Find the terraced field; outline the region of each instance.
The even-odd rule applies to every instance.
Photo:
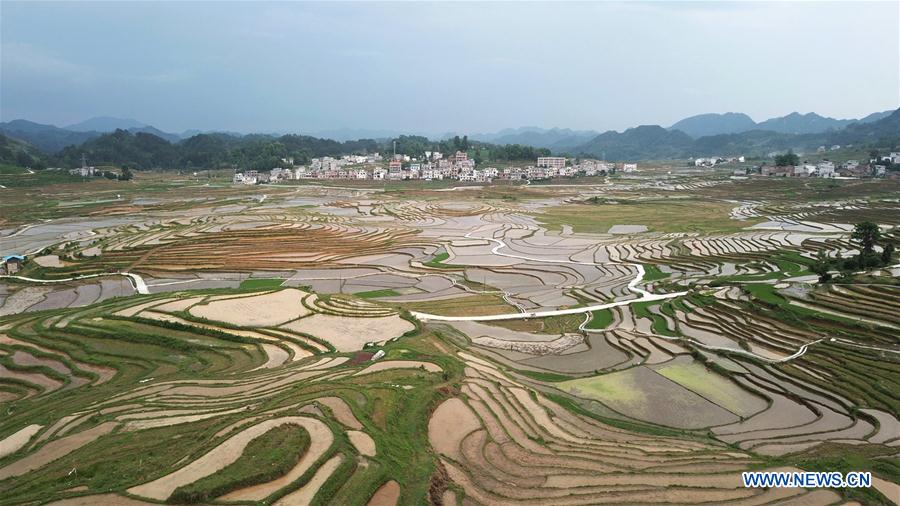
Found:
[[[133,213],[137,204],[103,199],[104,185],[82,214],[58,211],[49,222],[4,225],[0,233],[1,252],[30,255],[18,276],[0,280],[0,504],[132,504],[165,503],[242,504],[595,504],[599,503],[876,504],[893,500],[900,474],[897,453],[900,442],[900,265],[893,263],[820,283],[812,270],[820,256],[850,258],[860,251],[849,232],[860,218],[878,222],[885,242],[897,240],[895,182],[775,189],[770,182],[650,173],[596,184],[458,191],[424,187],[403,191],[302,186],[253,189],[210,186],[204,200],[189,200],[178,190]],[[757,469],[872,471],[878,479],[872,489],[744,489],[739,473]],[[673,207],[711,214],[703,227],[660,226],[672,216]],[[73,191],[64,186],[44,190],[62,199]]]

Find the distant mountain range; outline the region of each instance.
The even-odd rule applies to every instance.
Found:
[[[542,148],[548,148],[554,151],[564,151],[568,148],[578,146],[597,136],[599,132],[590,130],[582,131],[573,130],[566,128],[559,128],[545,129],[537,127],[522,127],[513,129],[505,129],[495,133],[481,134],[474,134],[469,136],[470,139],[502,145],[511,144],[519,144]]]
[[[24,141],[44,152],[50,154],[58,152],[67,146],[79,145],[108,133],[118,130],[124,130],[134,133],[145,133],[152,134],[173,143],[181,141],[202,132],[195,130],[177,134],[162,131],[152,126],[144,124],[136,120],[107,117],[97,117],[62,128],[54,125],[42,124],[21,119],[0,123],[0,132],[6,136]]]
[[[814,149],[820,145],[845,144],[853,142],[870,142],[884,136],[900,138],[900,121],[897,110],[873,113],[857,120],[828,118],[814,113],[803,114],[793,113],[757,123],[746,114],[736,112],[704,114],[686,118],[666,128],[656,125],[643,125],[620,132],[612,131],[602,132],[556,128],[522,127],[490,133],[470,134],[469,140],[501,145],[519,145],[550,149],[555,154],[586,155],[614,160],[637,160],[679,158],[716,155],[759,155],[790,149],[801,151]],[[118,130],[149,134],[174,144],[205,134],[252,140],[256,138],[274,138],[281,134],[247,134],[190,130],[178,134],[165,132],[137,120],[108,117],[97,117],[62,128],[19,119],[0,124],[0,133],[10,138],[23,141],[46,154],[55,154],[70,146],[76,146]],[[312,133],[315,138],[340,142],[362,139],[389,140],[400,136],[400,132],[385,130],[357,129],[338,129]],[[443,139],[454,135],[437,136]]]
[[[110,117],[95,117],[63,128],[67,130],[82,132],[98,132],[105,133],[114,131],[118,129],[127,130],[142,128],[148,126],[136,120]]]
[[[80,132],[63,129],[55,126],[36,123],[22,119],[18,119],[0,124],[0,132],[9,137],[24,141],[34,146],[45,153],[55,153],[67,146],[81,144],[100,135],[100,132]]]
[[[581,154],[613,160],[632,160],[663,159],[737,155],[763,156],[769,153],[791,149],[800,152],[810,152],[821,146],[873,143],[883,139],[889,139],[892,146],[900,143],[900,109],[866,116],[865,121],[850,121],[839,126],[821,130],[823,122],[808,115],[789,115],[768,124],[790,131],[784,132],[762,129],[759,124],[752,130],[705,135],[695,138],[679,129],[667,129],[653,125],[641,126],[620,132],[608,131],[568,151],[573,154]],[[703,127],[696,131],[713,132],[718,131],[707,125],[714,123],[726,131],[745,121],[738,115],[716,115],[704,117],[699,120],[686,122],[689,127]]]
[[[695,138],[714,135],[738,133],[754,130],[762,130],[788,134],[805,134],[822,133],[831,130],[839,130],[853,123],[870,123],[881,119],[891,114],[893,110],[873,113],[861,119],[837,119],[826,117],[813,113],[802,114],[795,112],[782,117],[772,118],[756,124],[747,114],[731,112],[721,114],[713,113],[694,116],[678,121],[668,129],[673,130],[679,130]]]
[[[677,130],[685,133],[694,138],[712,135],[736,133],[752,130],[758,125],[747,115],[743,113],[728,112],[723,114],[712,113],[693,116],[680,120],[671,126],[668,130]]]

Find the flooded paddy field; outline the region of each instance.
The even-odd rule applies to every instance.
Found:
[[[899,479],[895,462],[900,439],[900,290],[897,261],[820,283],[816,261],[857,256],[862,245],[850,233],[859,221],[874,221],[881,233],[876,252],[898,235],[897,182],[731,180],[724,174],[649,172],[638,177],[593,178],[584,183],[453,189],[446,184],[376,187],[301,184],[245,187],[187,179],[151,178],[122,190],[105,182],[44,188],[1,203],[15,218],[0,224],[2,254],[27,256],[19,271],[0,279],[0,427],[0,504],[52,499],[77,504],[203,503],[208,504],[383,504],[654,503],[878,503]],[[879,490],[744,489],[739,482],[742,469],[820,469],[834,465],[839,454],[884,480]]]

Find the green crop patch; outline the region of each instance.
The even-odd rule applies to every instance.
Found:
[[[353,294],[358,297],[366,299],[373,298],[391,297],[400,296],[400,293],[392,289],[383,289],[379,290],[376,290],[360,292]]]
[[[273,279],[263,278],[251,279],[253,278],[241,281],[238,289],[245,290],[257,290],[272,289],[281,287],[285,280],[283,279]]]

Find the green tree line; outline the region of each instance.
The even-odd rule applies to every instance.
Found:
[[[422,159],[427,151],[439,151],[446,155],[465,150],[477,162],[517,160],[530,160],[551,154],[548,149],[517,145],[497,145],[469,141],[466,136],[437,141],[418,136],[402,136],[384,141],[365,139],[341,142],[302,135],[284,135],[279,137],[256,135],[237,137],[224,134],[200,134],[178,143],[172,143],[152,134],[118,130],[76,146],[67,147],[55,156],[49,157],[47,163],[68,168],[80,166],[83,154],[91,165],[112,165],[141,170],[156,169],[177,169],[181,170],[231,168],[266,170],[284,165],[282,158],[293,158],[295,164],[307,164],[311,158],[327,156],[336,157],[351,154],[368,154],[378,152],[388,156],[392,153],[394,141],[398,152]]]

